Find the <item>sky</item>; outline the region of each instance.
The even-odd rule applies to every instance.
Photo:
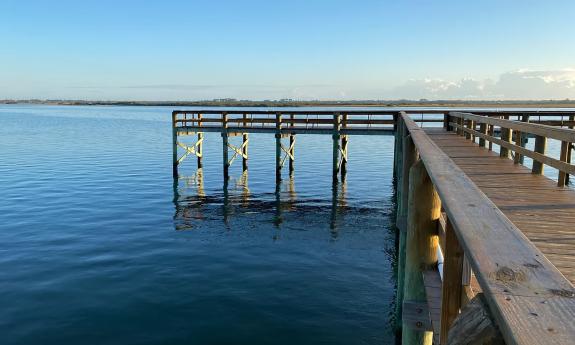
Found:
[[[295,0],[191,1],[103,0],[57,1],[0,0],[0,99],[169,100],[201,100],[213,98],[326,100],[375,99],[575,99],[575,1],[490,0],[478,1]]]

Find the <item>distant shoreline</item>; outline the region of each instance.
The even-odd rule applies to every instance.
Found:
[[[73,106],[161,106],[184,107],[479,107],[486,107],[490,108],[505,107],[546,108],[556,107],[557,108],[575,108],[575,100],[521,101],[512,101],[508,100],[496,101],[475,101],[453,100],[421,100],[417,101],[411,100],[376,101],[371,100],[343,101],[316,101],[270,100],[256,101],[223,99],[223,100],[191,101],[98,101],[76,100],[0,100],[0,104],[48,105]]]

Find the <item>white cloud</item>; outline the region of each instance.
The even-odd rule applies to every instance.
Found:
[[[575,69],[566,69],[562,70],[537,71],[529,70],[519,70],[501,74],[496,81],[490,79],[480,80],[468,78],[457,81],[449,81],[441,79],[423,79],[411,80],[396,88],[391,91],[388,98],[397,98],[418,99],[422,98],[433,99],[519,99],[523,100],[534,99],[575,99]]]

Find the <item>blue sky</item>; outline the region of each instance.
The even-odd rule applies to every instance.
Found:
[[[359,1],[316,0],[268,1],[118,1],[52,1],[0,0],[0,98],[37,98],[187,100],[219,98],[258,99],[296,98],[301,99],[493,98],[575,98],[575,2],[571,1]]]

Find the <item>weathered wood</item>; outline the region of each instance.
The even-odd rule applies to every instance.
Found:
[[[480,132],[485,135],[487,135],[487,126],[489,126],[485,123],[480,123]],[[486,141],[484,137],[480,137],[479,140],[479,144],[481,147],[485,147],[486,145]]]
[[[177,146],[178,139],[178,134],[176,126],[176,117],[177,113],[173,111],[172,116],[172,137],[173,159],[173,176],[174,178],[178,178],[178,157],[177,155],[178,151],[178,144]]]
[[[198,154],[197,155],[197,168],[200,169],[203,167],[202,161],[203,157],[203,147],[204,133],[202,132],[198,132],[197,137],[198,142],[197,149]],[[198,117],[199,122],[198,127],[202,127],[202,123],[201,122],[202,118],[202,114],[200,113],[199,112]]]
[[[439,194],[444,208],[471,263],[473,270],[486,297],[491,311],[507,344],[529,344],[546,342],[552,344],[571,344],[575,334],[575,324],[565,321],[575,319],[575,290],[572,285],[502,212],[485,195],[441,149],[412,121],[402,114],[416,147],[433,183]],[[528,172],[529,177],[536,177]]]
[[[229,178],[229,166],[230,166],[228,154],[229,138],[228,134],[226,130],[228,125],[227,122],[228,118],[228,114],[224,112],[221,114],[222,118],[222,127],[223,129],[221,133],[222,138],[223,156],[223,173],[224,181],[227,182]]]
[[[570,144],[569,142],[564,141],[561,143],[560,156],[560,161],[562,162],[566,162],[568,165],[567,161],[568,153],[568,148]],[[559,171],[558,178],[558,186],[561,187],[565,186],[566,182],[566,172],[574,173],[575,171],[572,171],[560,169]]]
[[[441,312],[441,332],[440,336],[441,344],[447,344],[447,335],[451,325],[459,313],[461,305],[462,283],[463,266],[464,254],[451,223],[447,217],[445,233],[445,244],[444,253],[443,276],[442,299]]]
[[[431,321],[431,325],[433,330],[433,344],[440,344],[439,339],[441,324],[441,316],[442,282],[438,269],[429,269],[423,271],[423,278],[426,294],[427,304],[429,312],[429,317]]]
[[[339,170],[340,163],[339,159],[340,155],[340,144],[339,142],[340,138],[341,116],[339,113],[333,114],[333,122],[332,149],[333,153],[332,166],[332,173],[333,181],[337,183]]]
[[[409,187],[405,267],[404,290],[404,300],[415,301],[426,301],[426,295],[423,282],[422,271],[434,267],[437,263],[437,253],[438,239],[435,231],[436,221],[440,218],[441,204],[423,162],[419,161],[409,171]],[[403,329],[402,340],[404,344],[432,344],[432,332],[416,331],[412,329]]]
[[[282,125],[282,114],[278,112],[278,113],[274,114],[276,115],[276,132],[275,136],[276,148],[275,162],[276,178],[276,184],[280,182],[281,180],[281,157],[282,153],[281,144],[282,133],[281,135]]]
[[[505,127],[501,127],[501,142],[508,143],[510,143],[512,138],[512,129],[510,128]],[[509,146],[502,143],[500,143],[500,157],[506,158],[510,158],[511,156],[511,151],[509,150]],[[509,116],[504,116],[504,119],[507,120]],[[506,126],[510,125],[508,124],[510,123],[506,122]]]
[[[396,308],[395,313],[397,322],[396,329],[401,329],[402,310],[404,291],[405,267],[405,259],[407,224],[407,219],[409,180],[409,172],[412,166],[417,160],[417,153],[410,137],[406,136],[402,140],[403,153],[402,164],[400,171],[401,176],[397,187],[398,193],[398,205],[396,213],[396,223],[399,230],[398,237],[398,244],[397,255],[398,259],[397,270],[397,279]]]
[[[575,142],[575,130],[539,124],[532,122],[526,122],[510,121],[506,119],[499,119],[491,117],[487,117],[468,113],[456,112],[451,112],[451,116],[453,117],[476,121],[480,123],[485,123],[502,127],[508,127],[513,130],[529,133],[535,135],[539,135],[558,140],[571,142]],[[509,117],[508,115],[504,115],[504,118]]]
[[[249,134],[245,132],[242,136],[242,145],[241,149],[242,155],[242,170],[247,172],[248,168],[248,152],[249,138]]]
[[[483,136],[487,139],[499,145],[509,151],[513,151],[518,152],[525,156],[526,156],[562,171],[569,173],[575,173],[575,166],[569,164],[564,161],[553,158],[549,156],[546,156],[522,147],[518,145],[513,144],[504,140],[499,139],[495,137],[491,137],[485,136],[479,132],[475,132],[475,135],[479,136]],[[472,131],[467,128],[463,128],[464,131]]]
[[[545,155],[546,151],[547,142],[547,138],[543,136],[536,136],[535,141],[534,151],[542,155]],[[543,163],[538,160],[533,160],[532,171],[535,174],[542,175],[543,173]]]
[[[477,294],[463,309],[461,313],[454,323],[449,332],[448,339],[444,344],[455,345],[505,345],[503,338],[497,327],[496,323],[491,316],[487,305],[483,300],[482,294]]]

